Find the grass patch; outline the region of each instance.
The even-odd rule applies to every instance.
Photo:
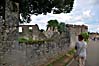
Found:
[[[66,56],[67,58],[71,56],[73,56],[74,52],[75,54],[75,49],[71,49],[70,52],[69,50],[67,54],[60,57],[54,61],[48,64],[47,66],[52,66],[56,63],[60,61],[63,61]],[[62,65],[65,66],[73,59],[71,57],[67,62]]]
[[[64,56],[61,56],[57,59],[54,61],[48,64],[47,66],[53,66],[56,62],[61,61],[63,60],[66,55],[62,55]]]
[[[72,58],[67,62],[62,66],[67,66],[72,59]]]
[[[67,54],[72,55],[74,54],[76,50],[75,49],[71,49]]]
[[[69,56],[73,56],[76,51],[75,49],[72,49],[65,55]],[[67,66],[69,62],[73,59],[73,57],[69,59],[63,66]]]

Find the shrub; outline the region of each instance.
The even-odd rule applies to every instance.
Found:
[[[88,32],[83,32],[80,34],[84,37],[84,41],[88,42],[89,35]]]
[[[31,38],[27,39],[23,37],[22,37],[17,40],[21,43],[25,43],[34,44],[39,44],[47,42],[54,41],[52,39],[40,40],[34,40]]]
[[[31,38],[29,38],[28,41],[28,43],[33,43],[33,39]]]
[[[21,43],[26,42],[27,42],[27,39],[26,39],[22,37],[17,40]]]

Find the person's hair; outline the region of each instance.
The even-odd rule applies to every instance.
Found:
[[[82,35],[78,35],[78,40],[81,41],[84,39]]]

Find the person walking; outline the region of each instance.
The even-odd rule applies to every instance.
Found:
[[[86,56],[86,52],[87,44],[84,40],[83,36],[82,35],[78,35],[78,42],[77,40],[75,47],[76,45],[76,52],[79,65],[80,66],[85,66]]]

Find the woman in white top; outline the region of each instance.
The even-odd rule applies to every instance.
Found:
[[[85,66],[86,54],[86,49],[87,43],[82,39],[84,39],[82,35],[78,35],[78,41],[76,42],[77,50],[78,51],[76,51],[78,56],[79,66]]]

